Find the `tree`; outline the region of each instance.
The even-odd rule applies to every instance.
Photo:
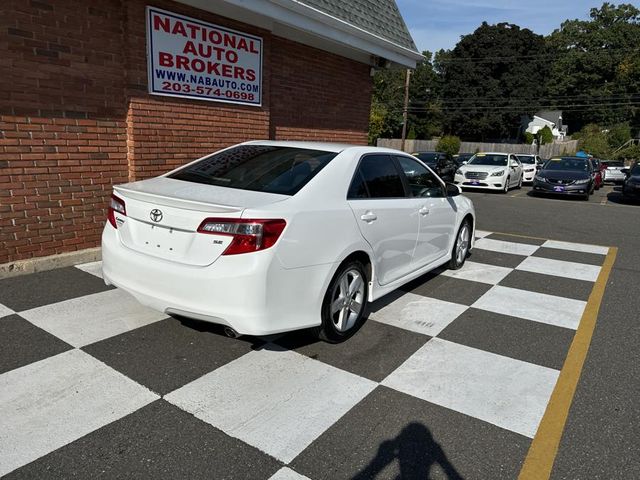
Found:
[[[640,161],[640,145],[633,145],[621,150],[620,150],[613,155],[614,158],[618,160],[635,160]]]
[[[607,137],[609,145],[614,150],[619,148],[632,138],[630,125],[627,123],[621,123],[610,127]]]
[[[409,103],[407,132],[414,131],[417,139],[429,139],[442,133],[442,115],[437,98],[439,90],[439,79],[432,65],[430,52],[423,52],[425,60],[417,64],[416,68],[411,74],[409,90]],[[406,70],[398,68],[389,68],[376,71],[373,81],[372,106],[370,120],[369,142],[374,144],[378,137],[400,137],[403,122],[404,91]]]
[[[570,20],[563,22],[560,29],[554,31],[547,39],[547,49],[555,57],[546,85],[546,94],[551,102],[564,111],[563,119],[573,132],[590,123],[608,125],[628,121],[637,129],[640,125],[639,101],[640,97],[640,57],[637,52],[640,41],[640,10],[631,4],[616,5],[605,3],[599,8],[591,8],[589,20]]]
[[[573,135],[573,138],[579,140],[579,148],[592,155],[605,158],[609,156],[611,152],[607,138],[607,135],[599,125],[595,124],[588,124],[581,131]]]
[[[454,155],[458,153],[460,149],[461,143],[459,137],[455,136],[444,136],[438,141],[436,149],[441,152],[446,153],[450,155]]]
[[[525,143],[530,145],[533,144],[535,137],[532,133],[528,132],[525,132],[524,135],[524,141]]]
[[[543,145],[553,143],[554,137],[551,129],[547,126],[546,126],[540,130],[537,135],[539,145]]]
[[[442,78],[442,107],[446,119],[445,128],[448,133],[456,134],[470,140],[504,139],[517,137],[523,114],[533,115],[539,106],[540,89],[549,68],[549,62],[538,57],[545,54],[546,46],[543,37],[516,25],[505,23],[490,25],[485,22],[474,32],[462,38],[453,50],[437,52],[435,66]]]

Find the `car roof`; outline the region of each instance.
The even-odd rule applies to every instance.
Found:
[[[317,150],[338,153],[348,150],[352,150],[361,153],[388,153],[410,155],[409,153],[394,149],[382,147],[326,142],[300,141],[257,140],[240,143],[239,145],[258,145],[307,149]]]

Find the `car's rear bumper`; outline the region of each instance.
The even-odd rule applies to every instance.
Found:
[[[613,173],[608,172],[604,174],[603,181],[620,182],[625,180],[627,176],[623,174]]]
[[[241,335],[266,335],[316,326],[321,322],[320,311],[326,282],[334,267],[332,264],[292,269],[284,269],[272,249],[248,254],[219,257],[213,264],[205,267],[185,265],[130,250],[121,243],[116,230],[107,223],[102,238],[103,275],[106,283],[115,285],[130,293],[141,303],[164,313],[181,315],[228,326]]]

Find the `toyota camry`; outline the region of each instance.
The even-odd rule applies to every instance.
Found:
[[[312,327],[318,336],[328,342],[339,342],[351,336],[365,320],[367,304],[438,266],[460,269],[473,245],[475,218],[473,203],[454,185],[445,183],[417,158],[391,149],[319,143],[259,141],[236,145],[204,157],[161,176],[114,187],[102,240],[104,280],[129,292],[142,303],[160,311],[224,325],[228,335],[264,335]]]

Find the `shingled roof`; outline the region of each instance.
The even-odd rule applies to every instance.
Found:
[[[298,0],[298,2],[341,20],[410,50],[417,51],[416,46],[397,6],[395,0],[352,0],[348,1],[336,0]]]

